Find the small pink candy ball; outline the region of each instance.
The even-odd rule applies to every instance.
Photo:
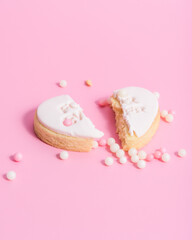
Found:
[[[156,150],[154,154],[154,156],[156,159],[160,159],[162,155],[162,152],[158,150]]]
[[[21,161],[23,157],[23,155],[19,152],[15,153],[13,156],[13,160],[17,162]]]
[[[169,110],[169,114],[175,115],[176,114],[174,110]]]
[[[104,107],[109,105],[109,100],[107,99],[103,99],[99,100],[98,104],[100,107]]]
[[[72,124],[72,120],[70,119],[65,119],[63,122],[64,125],[67,126],[71,126]]]
[[[166,148],[162,147],[158,150],[162,153],[165,153],[166,152]]]
[[[99,142],[100,147],[101,146],[105,146],[107,143],[108,142],[104,139],[100,139]]]
[[[154,155],[152,154],[147,154],[146,161],[152,161],[154,159]]]

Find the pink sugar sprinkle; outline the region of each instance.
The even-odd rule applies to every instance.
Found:
[[[162,152],[158,150],[156,150],[154,154],[154,156],[156,159],[160,159],[162,155]]]
[[[100,147],[101,146],[105,146],[107,142],[106,141],[105,139],[100,139],[99,142]]]
[[[13,160],[17,162],[22,160],[23,156],[21,153],[18,152],[13,155]]]
[[[98,105],[101,107],[104,107],[109,105],[110,103],[109,104],[109,99],[102,99],[98,101]]]
[[[175,115],[176,114],[174,110],[169,110],[169,114]]]
[[[152,154],[147,154],[146,161],[152,161],[154,159],[154,155]]]
[[[165,153],[166,152],[166,148],[162,147],[158,150],[162,153]]]
[[[67,126],[71,126],[72,124],[72,120],[70,119],[65,119],[63,122],[64,125]]]

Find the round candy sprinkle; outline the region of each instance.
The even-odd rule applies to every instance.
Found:
[[[158,100],[160,98],[160,94],[161,93],[157,92],[152,93],[157,97]]]
[[[139,160],[137,163],[137,167],[141,169],[145,168],[146,166],[146,162],[143,160]]]
[[[152,161],[154,159],[154,155],[152,154],[147,154],[146,159],[146,161]]]
[[[174,118],[172,114],[168,114],[167,116],[166,114],[165,120],[170,123],[171,122],[175,119]]]
[[[95,149],[96,148],[98,148],[98,142],[97,141],[93,141],[93,146],[91,147]]]
[[[90,87],[91,85],[92,87],[92,81],[91,80],[87,80],[86,79],[85,84]]]
[[[156,150],[154,154],[154,156],[156,159],[160,159],[162,155],[162,152],[158,150]]]
[[[162,153],[165,153],[166,152],[166,148],[162,147],[158,150]]]
[[[107,143],[109,146],[115,143],[115,139],[113,138],[108,138]]]
[[[62,87],[63,88],[67,86],[67,81],[65,80],[61,80],[59,84],[61,88]]]
[[[185,157],[186,155],[186,150],[184,149],[180,149],[178,152],[178,156],[181,157]]]
[[[109,105],[109,100],[107,99],[102,99],[98,101],[98,105],[101,107],[104,107]]]
[[[168,111],[166,110],[162,110],[160,114],[162,118],[164,118],[168,115]]]
[[[73,124],[71,119],[65,119],[63,122],[64,125],[67,126],[67,127],[72,125]]]
[[[67,151],[62,151],[60,154],[60,159],[64,160],[68,159],[69,155]]]
[[[131,162],[136,163],[139,161],[139,156],[138,155],[134,155],[132,156],[131,157]]]
[[[174,110],[169,110],[169,114],[175,115],[176,114]]]
[[[161,159],[163,160],[161,161],[168,162],[170,159],[170,155],[167,153],[163,153]]]
[[[120,149],[119,145],[115,143],[111,145],[110,144],[110,148],[111,152],[115,153],[116,152]]]
[[[113,163],[113,158],[112,157],[108,157],[105,159],[105,163],[107,166],[111,166]]]
[[[120,149],[118,151],[117,149],[116,155],[119,159],[120,158],[124,156],[125,154],[124,150]]]
[[[120,157],[119,161],[121,164],[125,164],[127,162],[127,158],[125,156],[121,156],[123,157]]]
[[[13,160],[17,162],[21,161],[23,157],[24,156],[20,153],[18,152],[13,155]]]
[[[13,171],[9,171],[6,175],[7,179],[10,180],[14,180],[16,177],[16,173]]]
[[[137,149],[133,148],[131,148],[131,150],[130,148],[128,152],[129,156],[131,156],[138,154],[137,153]]]
[[[100,139],[99,142],[100,147],[101,146],[105,146],[106,144],[106,140],[104,139]]]
[[[140,160],[144,160],[145,159],[147,155],[145,151],[142,150],[138,152],[138,155]]]

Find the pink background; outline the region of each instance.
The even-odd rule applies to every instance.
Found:
[[[136,240],[144,239],[149,240],[192,240],[192,192],[191,188],[192,176],[192,126],[191,95],[192,85],[192,5],[190,0],[122,0],[116,1],[106,0],[86,1],[72,0],[68,1],[42,0],[25,1],[27,0],[0,0],[0,83],[1,120],[0,129],[1,136],[0,159],[0,240],[7,240],[61,240],[65,239]],[[114,89],[131,85],[145,87],[151,90],[160,92],[160,109],[173,109],[177,112],[174,121],[171,125],[161,121],[160,127],[152,142],[143,149],[150,153],[160,146],[166,147],[172,158],[170,162],[166,164],[157,160],[147,165],[146,169],[140,170],[134,167],[130,162],[122,166],[116,160],[112,167],[108,168],[103,165],[103,160],[111,154],[103,147],[88,153],[70,153],[69,160],[60,161],[56,156],[61,151],[43,143],[36,138],[32,129],[34,111],[40,102],[51,97],[67,93],[80,103],[87,115],[91,117],[96,126],[105,133],[106,138],[111,136],[116,138],[114,117],[111,108],[100,108],[94,103],[99,99],[110,95]],[[10,157],[15,151],[21,151],[25,157],[21,163],[14,163]],[[15,181],[8,182],[3,175],[10,170],[14,170],[17,174]],[[181,159],[175,156],[174,152],[183,147],[188,151],[187,158]],[[59,88],[57,84],[61,79],[67,80],[68,84],[66,89]],[[92,79],[93,85],[90,89],[84,85],[85,79]]]

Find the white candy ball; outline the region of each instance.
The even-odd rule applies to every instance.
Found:
[[[108,157],[105,159],[105,163],[107,166],[111,166],[113,163],[113,158],[112,157]]]
[[[132,156],[131,157],[131,162],[136,163],[139,161],[139,156],[138,155],[134,155]]]
[[[180,149],[178,152],[178,156],[183,157],[187,156],[186,155],[186,150],[184,149]]]
[[[60,154],[60,159],[64,160],[67,159],[68,159],[69,155],[67,151],[62,151]]]
[[[172,114],[167,114],[165,118],[166,121],[170,123],[171,122],[175,119],[174,118]]]
[[[161,113],[161,117],[164,118],[168,115],[168,111],[166,110],[162,110]]]
[[[109,146],[115,143],[115,139],[113,138],[108,138],[107,143]]]
[[[129,156],[131,156],[138,154],[137,153],[137,149],[133,148],[131,148],[131,150],[130,148],[128,152]]]
[[[93,141],[93,146],[91,147],[95,149],[96,148],[98,148],[98,142],[97,141]]]
[[[139,159],[142,160],[146,159],[147,154],[146,153],[146,152],[142,150],[138,152]]]
[[[127,162],[127,158],[125,156],[121,156],[123,157],[120,157],[119,161],[121,164],[125,164]]]
[[[124,150],[120,149],[118,151],[117,149],[116,155],[119,159],[120,158],[124,156],[125,154]]]
[[[158,100],[160,97],[160,93],[158,92],[154,92],[154,94],[157,98]]]
[[[137,167],[141,169],[145,168],[146,166],[146,162],[143,160],[139,160],[137,163]]]
[[[61,88],[62,86],[62,88],[67,86],[67,81],[65,80],[61,80],[59,84]]]
[[[13,171],[9,171],[6,175],[7,179],[10,180],[14,180],[16,177],[16,173]]]
[[[163,160],[161,161],[168,162],[170,159],[170,155],[167,153],[163,153],[161,159]]]
[[[115,143],[111,145],[110,144],[110,148],[111,152],[115,153],[116,152],[120,149],[119,145]]]

